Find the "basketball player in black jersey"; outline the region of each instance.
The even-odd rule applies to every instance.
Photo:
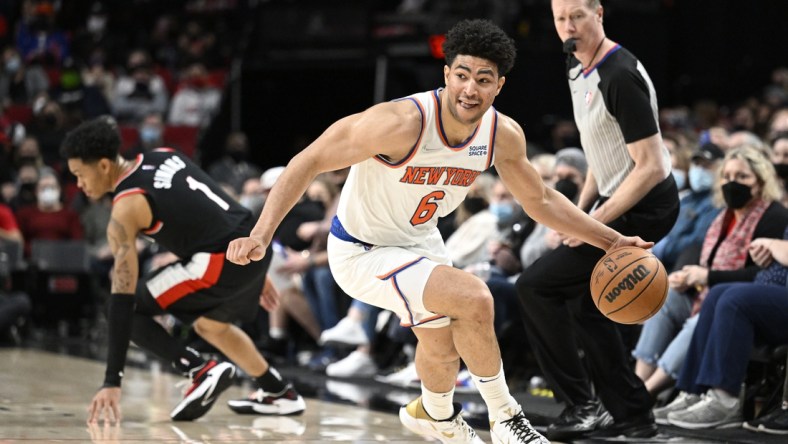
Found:
[[[62,152],[81,189],[91,198],[114,192],[113,208],[106,234],[114,256],[112,276],[112,293],[108,302],[108,354],[104,384],[90,403],[88,423],[120,421],[121,382],[129,340],[169,361],[194,381],[184,398],[171,412],[172,420],[193,420],[205,414],[222,391],[230,386],[237,370],[230,362],[207,361],[169,335],[152,317],[168,312],[186,324],[193,324],[195,331],[253,378],[258,388],[248,399],[229,401],[229,407],[236,412],[280,415],[301,413],[305,406],[303,399],[258,352],[249,337],[232,322],[248,320],[256,313],[271,255],[269,250],[266,260],[249,267],[235,265],[223,258],[230,240],[248,233],[255,223],[252,214],[231,198],[203,171],[183,155],[171,149],[163,148],[139,155],[136,160],[126,160],[119,155],[120,139],[114,119],[100,117],[81,125],[68,134],[63,144]],[[135,240],[138,234],[148,236],[179,257],[179,261],[161,268],[138,286],[138,261]]]

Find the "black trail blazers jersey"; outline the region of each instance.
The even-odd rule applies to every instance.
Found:
[[[133,194],[143,194],[151,207],[153,217],[152,225],[142,232],[181,258],[187,258],[198,252],[216,253],[225,251],[230,241],[238,237],[247,236],[253,226],[253,215],[222,190],[218,184],[188,158],[175,150],[164,148],[138,155],[135,166],[118,181],[113,202]]]

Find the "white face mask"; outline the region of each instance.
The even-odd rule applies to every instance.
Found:
[[[38,202],[43,205],[50,206],[54,205],[58,203],[60,198],[60,191],[55,188],[45,188],[38,192],[37,197]]]

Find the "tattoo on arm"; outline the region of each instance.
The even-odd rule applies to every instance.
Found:
[[[107,231],[108,240],[115,259],[114,269],[112,283],[112,291],[120,293],[133,293],[136,285],[136,277],[133,271],[127,255],[130,250],[134,248],[134,238],[129,237],[123,225],[116,218],[111,218],[109,224]]]

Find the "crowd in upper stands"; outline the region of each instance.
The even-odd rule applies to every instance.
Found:
[[[227,34],[197,8],[184,15],[155,9],[135,32],[112,26],[126,9],[103,2],[60,2],[48,0],[23,0],[16,11],[9,6],[0,7],[2,55],[0,63],[0,235],[3,243],[21,243],[23,257],[30,260],[37,240],[84,240],[90,258],[91,284],[76,289],[92,293],[89,303],[100,307],[108,288],[112,258],[104,236],[112,201],[108,195],[93,202],[80,194],[57,152],[64,135],[79,122],[109,113],[118,121],[125,156],[134,156],[160,146],[171,146],[196,157],[196,138],[218,112],[230,59]],[[681,214],[673,231],[653,249],[671,273],[670,303],[630,341],[639,374],[655,396],[679,380],[684,404],[701,400],[691,379],[696,369],[682,369],[703,359],[693,334],[702,324],[704,335],[713,330],[703,310],[704,297],[721,282],[756,282],[764,264],[754,256],[733,254],[761,238],[782,239],[788,222],[786,183],[788,179],[788,68],[779,68],[761,92],[738,103],[717,103],[712,99],[660,110],[662,138],[672,157],[674,174],[682,196]],[[373,377],[395,385],[415,386],[418,382],[412,362],[415,337],[387,313],[347,298],[332,280],[325,251],[328,232],[347,170],[321,175],[285,219],[275,237],[273,261],[269,272],[283,300],[279,308],[269,314],[261,309],[257,321],[245,326],[266,353],[335,377]],[[530,220],[493,172],[480,175],[459,210],[440,221],[439,227],[456,266],[472,272],[487,282],[495,298],[495,326],[502,345],[513,349],[502,354],[512,383],[525,384],[540,371],[529,356],[514,286],[518,273],[559,242],[558,234]],[[283,167],[265,170],[249,161],[250,145],[243,132],[227,133],[224,156],[205,168],[243,205],[258,214]],[[576,130],[571,120],[555,124],[554,153],[542,153],[531,158],[547,184],[574,201],[582,188],[587,167]],[[35,292],[52,292],[53,288],[3,268],[9,291],[0,294],[0,342],[20,342],[16,327],[41,301]],[[735,213],[721,197],[721,184],[737,159],[750,167],[754,183],[760,184],[756,214]],[[139,246],[146,273],[177,258],[140,239]],[[196,348],[211,349],[172,319],[162,319],[170,328],[181,328]],[[469,378],[461,373],[457,387],[469,389]],[[658,420],[665,420],[673,410],[658,412]],[[734,231],[739,216],[747,222]],[[95,317],[102,317],[101,310],[86,311]],[[151,6],[151,2],[129,2]]]

